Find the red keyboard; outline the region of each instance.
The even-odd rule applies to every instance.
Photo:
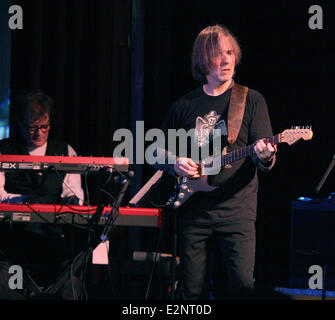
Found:
[[[33,223],[70,224],[79,224],[83,225],[88,223],[98,207],[94,206],[79,206],[40,204],[12,204],[0,203],[0,221]],[[118,211],[113,218],[113,224],[119,226],[157,227],[161,227],[162,209],[156,208],[146,208],[124,207],[120,207]],[[98,223],[99,225],[103,225],[105,223],[112,211],[112,207],[104,207],[101,217]]]
[[[129,158],[97,157],[86,157],[54,156],[40,156],[18,155],[0,155],[0,171],[12,171],[16,170],[27,171],[37,171],[56,170],[77,173],[92,172],[104,169],[115,169],[123,172],[128,171],[129,163]]]

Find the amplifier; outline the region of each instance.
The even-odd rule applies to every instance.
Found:
[[[309,288],[309,279],[316,274],[314,270],[309,273],[310,267],[316,265],[321,267],[326,276],[326,281],[325,285],[326,289],[335,289],[335,200],[330,199],[312,199],[300,201],[292,201],[291,220],[290,259],[289,286],[297,288]]]

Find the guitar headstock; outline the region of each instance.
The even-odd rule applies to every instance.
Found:
[[[313,131],[312,133],[311,127],[302,128],[296,127],[293,129],[287,129],[283,131],[280,135],[280,140],[281,142],[285,142],[291,145],[295,143],[299,140],[301,139],[306,140],[311,140],[313,136]]]

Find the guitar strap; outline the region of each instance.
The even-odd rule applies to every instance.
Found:
[[[232,91],[228,111],[228,139],[229,144],[234,144],[236,140],[241,127],[243,117],[245,108],[246,100],[248,89],[249,88],[244,86],[234,83],[232,87]]]

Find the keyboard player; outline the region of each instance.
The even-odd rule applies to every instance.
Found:
[[[47,263],[55,266],[55,275],[60,269],[59,265],[64,265],[64,261],[70,258],[69,245],[64,237],[62,230],[51,230],[51,226],[45,225],[27,225],[23,231],[19,228],[23,226],[15,226],[13,231],[9,231],[9,226],[2,225],[0,237],[0,299],[22,299],[21,293],[8,289],[8,268],[10,264],[36,265],[39,269],[35,272],[39,275],[44,274],[43,263]],[[49,137],[53,110],[53,102],[51,98],[42,92],[25,92],[14,99],[15,124],[16,130],[11,138],[0,141],[0,154],[37,155],[41,156],[48,155],[55,155],[76,156],[76,152],[70,145]],[[81,184],[81,176],[77,174],[67,174],[63,172],[33,173],[14,171],[8,172],[0,172],[0,202],[32,203],[49,204],[62,204],[83,205],[84,194]],[[80,283],[76,284],[74,289],[74,282],[69,279],[67,287],[63,287],[57,298],[64,299],[78,299],[80,294]],[[46,277],[50,276],[47,272]]]

